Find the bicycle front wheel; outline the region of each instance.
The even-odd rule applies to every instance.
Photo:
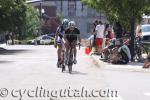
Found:
[[[73,59],[73,54],[71,53],[70,52],[68,65],[69,72],[71,75],[72,71]]]

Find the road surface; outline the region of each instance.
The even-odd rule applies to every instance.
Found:
[[[82,48],[78,53],[77,64],[73,66],[73,73],[70,75],[66,70],[63,74],[60,69],[56,67],[57,58],[56,55],[56,49],[52,46],[27,46],[20,45],[16,46],[3,46],[6,50],[0,51],[0,100],[150,100],[150,73],[139,72],[135,72],[126,70],[125,71],[121,70],[117,70],[101,68],[91,57],[84,54],[84,49]]]

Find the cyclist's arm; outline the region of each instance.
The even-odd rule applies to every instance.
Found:
[[[79,43],[81,43],[81,39],[80,34],[77,35]]]
[[[80,44],[81,42],[80,31],[77,29],[77,38],[79,42]]]
[[[54,41],[56,43],[58,36],[58,32],[56,30]]]

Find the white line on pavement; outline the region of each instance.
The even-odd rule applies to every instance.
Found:
[[[123,99],[119,94],[118,97],[110,97],[109,100],[123,100]]]
[[[144,93],[145,96],[150,96],[150,93]]]

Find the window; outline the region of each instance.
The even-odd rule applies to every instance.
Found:
[[[143,36],[143,39],[141,40],[146,41],[150,41],[150,35],[146,35],[148,36]]]
[[[71,16],[76,16],[76,0],[70,0],[72,1],[68,1],[68,15]]]
[[[148,26],[143,26],[142,28],[142,32],[150,32],[150,25]]]

